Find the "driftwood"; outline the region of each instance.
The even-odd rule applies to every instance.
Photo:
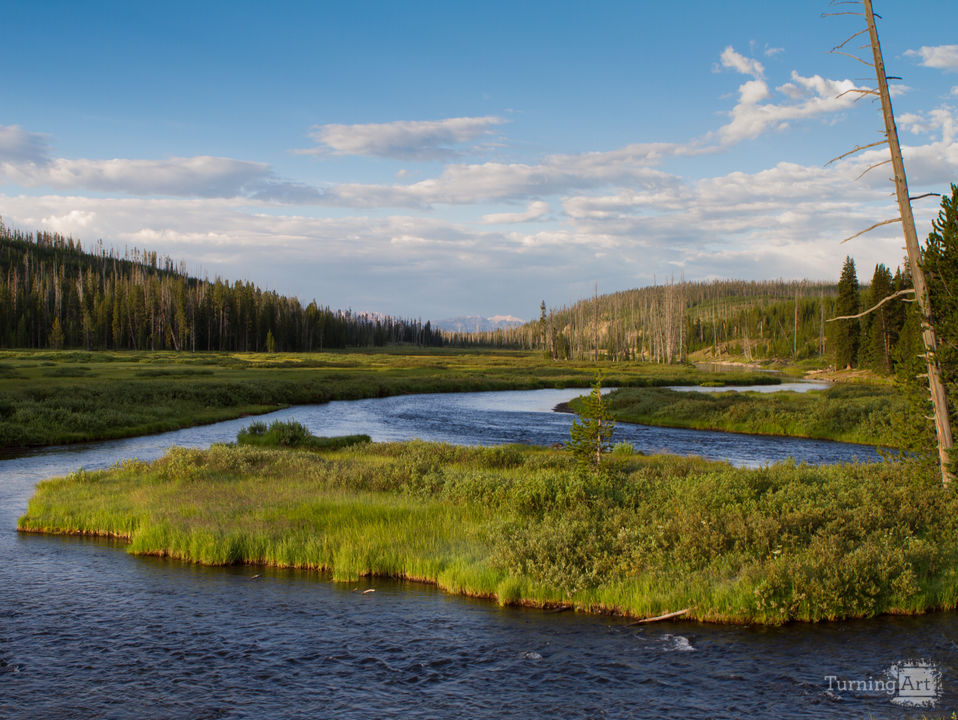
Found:
[[[654,617],[642,619],[628,624],[632,626],[651,623],[670,619],[684,615],[690,612],[691,608],[687,608],[685,609],[668,613]]]

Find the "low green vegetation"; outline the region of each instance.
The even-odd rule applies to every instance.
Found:
[[[291,419],[290,421],[275,421],[268,426],[262,422],[254,422],[239,432],[237,439],[237,444],[265,447],[281,447],[313,450],[338,449],[357,444],[371,442],[371,436],[363,434],[329,437],[312,435],[306,427]]]
[[[413,442],[363,445],[322,452],[242,446],[215,446],[208,450],[175,449],[151,464],[129,460],[109,470],[74,474],[41,483],[18,527],[22,531],[96,534],[126,539],[131,553],[161,555],[204,564],[245,563],[320,569],[345,582],[372,574],[432,581],[450,592],[490,598],[504,604],[556,606],[645,617],[689,608],[688,617],[708,621],[778,624],[793,620],[813,621],[954,608],[958,602],[958,498],[941,487],[934,472],[911,462],[815,467],[785,463],[751,471],[693,458],[632,455],[624,445],[603,456],[601,473],[582,470],[568,452],[518,446],[483,448]]]
[[[890,386],[854,384],[838,384],[824,391],[763,393],[751,392],[698,392],[676,391],[663,388],[623,388],[611,393],[608,400],[612,416],[619,421],[659,426],[717,430],[756,434],[792,436],[852,442],[890,447],[907,447],[908,443],[903,434],[903,419],[913,414],[908,399],[898,390]],[[581,409],[583,400],[578,398],[569,404],[573,410]]]
[[[414,393],[571,387],[587,387],[591,382],[596,366],[588,362],[553,363],[531,352],[405,349],[300,354],[73,351],[0,351],[0,449],[136,436],[271,411],[291,405]],[[607,383],[621,386],[691,384],[709,381],[740,383],[778,382],[759,373],[711,373],[688,366],[666,366],[636,363],[608,365]]]

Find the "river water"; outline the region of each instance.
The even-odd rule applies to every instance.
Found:
[[[205,568],[166,560],[133,557],[109,541],[16,534],[14,527],[38,480],[82,468],[103,468],[125,457],[156,458],[171,444],[201,446],[232,439],[248,418],[144,438],[51,449],[0,462],[0,712],[1,718],[498,718],[502,717],[621,718],[640,717],[899,718],[949,714],[958,707],[958,617],[955,613],[779,628],[716,626],[676,621],[637,628],[620,619],[517,609],[446,595],[427,585],[380,580],[351,584],[333,583],[318,573],[252,568]],[[566,439],[571,418],[550,409],[582,391],[548,391],[409,396],[292,408],[263,419],[295,417],[319,434],[366,432],[376,440],[419,438],[478,444],[521,442],[548,444]],[[862,446],[618,425],[616,437],[642,449],[704,454],[742,465],[758,465],[785,456],[816,463],[874,456]],[[889,690],[897,667],[934,690],[925,709]]]

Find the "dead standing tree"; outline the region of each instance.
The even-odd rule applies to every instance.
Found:
[[[851,39],[868,32],[873,61],[869,63],[854,55],[849,56],[874,68],[878,90],[856,89],[852,91],[880,97],[885,130],[885,135],[891,158],[868,169],[891,162],[894,172],[894,180],[900,217],[880,222],[848,238],[844,242],[880,226],[897,222],[902,223],[907,252],[922,329],[922,336],[939,451],[939,459],[943,485],[948,486],[952,479],[949,469],[949,454],[953,446],[953,437],[948,413],[946,393],[937,356],[937,341],[924,273],[920,263],[920,253],[906,177],[888,86],[889,78],[886,74],[871,0],[863,0],[866,29],[858,32],[835,49],[836,53],[850,55],[840,51]],[[841,157],[885,143],[881,142],[857,148]],[[861,315],[877,309],[877,305]]]

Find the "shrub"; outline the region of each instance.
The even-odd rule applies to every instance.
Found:
[[[281,447],[317,450],[324,449],[329,450],[347,447],[351,445],[372,441],[366,434],[328,437],[318,437],[311,434],[306,426],[293,420],[287,421],[275,421],[268,426],[262,421],[253,422],[237,434],[238,445],[251,445],[269,447]]]

